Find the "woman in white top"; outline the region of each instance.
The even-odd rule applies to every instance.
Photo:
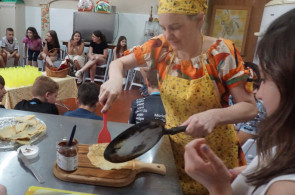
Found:
[[[223,163],[212,151],[206,144],[204,139],[197,139],[192,141],[186,145],[185,158],[185,169],[188,175],[204,185],[209,191],[211,195],[222,194],[222,195],[233,194],[238,194],[240,195],[249,194],[259,195],[264,194],[268,195],[277,194],[283,195],[288,194],[294,194],[295,190],[295,84],[295,41],[294,37],[295,31],[295,8],[275,20],[269,27],[259,44],[257,52],[260,62],[260,69],[262,76],[262,83],[256,96],[263,101],[267,114],[267,118],[260,123],[260,132],[257,139],[258,156],[251,163],[231,184],[231,179],[241,171],[228,170]]]

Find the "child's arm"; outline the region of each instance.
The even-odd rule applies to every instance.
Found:
[[[48,56],[55,56],[57,54],[58,50],[59,49],[55,49],[51,50],[48,54]]]
[[[82,55],[84,51],[84,42],[82,42],[79,48],[80,49],[76,51],[77,56],[78,55]]]
[[[27,57],[27,48],[28,50],[27,45],[25,42],[24,54],[25,53],[24,57],[22,58],[26,59]]]
[[[103,56],[106,60],[108,56],[108,48],[104,49],[103,54]]]
[[[37,47],[41,48],[40,51],[43,51],[43,47],[41,39],[40,38],[36,41],[38,41],[38,46]]]
[[[88,57],[90,60],[93,54],[93,47],[89,46]]]
[[[72,41],[71,39],[68,43],[67,47],[68,49],[68,54],[71,55],[73,54],[73,50]]]
[[[117,53],[116,52],[117,48],[116,46],[113,50],[113,54],[114,58],[115,61],[118,57],[117,58]]]
[[[46,38],[44,42],[43,41],[44,44],[43,49],[43,53],[47,54],[48,52],[48,47],[47,43],[48,45]]]

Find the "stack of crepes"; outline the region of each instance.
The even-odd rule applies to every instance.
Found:
[[[40,122],[40,120],[37,120],[34,115],[25,115],[27,116],[19,117],[15,117],[14,120],[16,124],[15,124],[11,126],[7,126],[1,129],[0,130],[0,139],[6,141],[15,141],[22,144],[26,144],[30,143],[31,138],[36,135],[42,132],[46,131],[46,125]]]

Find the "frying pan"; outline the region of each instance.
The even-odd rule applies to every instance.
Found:
[[[160,140],[162,136],[168,134],[173,135],[177,133],[183,132],[186,130],[186,126],[182,126],[176,127],[169,129],[165,129],[165,124],[160,120],[151,120],[151,121],[139,123],[129,128],[120,134],[113,140],[111,142],[107,147],[104,152],[104,158],[109,161],[115,163],[119,163],[128,161],[133,159],[143,154],[149,150]]]

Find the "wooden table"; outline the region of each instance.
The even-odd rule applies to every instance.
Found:
[[[32,99],[31,88],[32,90],[32,85],[28,85],[30,86],[25,86],[13,88],[9,88],[5,87],[5,88],[7,92],[2,101],[2,105],[4,105],[6,109],[13,109],[15,105],[23,99],[30,100]],[[76,98],[77,96],[78,91],[76,83],[75,78],[70,76],[68,76],[64,78],[51,77],[54,81],[58,83],[59,87],[58,95],[57,97],[57,101],[61,101],[70,98]],[[45,71],[43,75],[46,75]]]

